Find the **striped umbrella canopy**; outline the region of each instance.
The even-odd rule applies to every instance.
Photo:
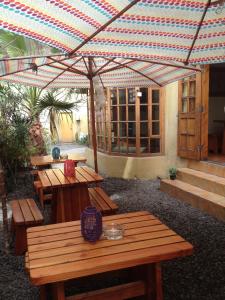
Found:
[[[196,70],[190,65],[225,62],[225,15],[224,0],[120,0],[29,0],[0,0],[0,28],[37,40],[59,49],[59,54],[55,56],[49,55],[16,60],[0,59],[0,76],[12,81],[42,87],[82,87],[89,86],[87,62],[87,57],[95,57],[93,74],[100,73],[104,86],[147,86],[156,85],[160,86],[189,75]]]

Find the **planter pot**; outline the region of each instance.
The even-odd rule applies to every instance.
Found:
[[[176,175],[170,175],[170,178],[171,180],[175,180],[176,179]]]

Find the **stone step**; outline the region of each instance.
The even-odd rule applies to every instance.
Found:
[[[179,168],[177,174],[177,179],[203,189],[209,192],[215,193],[225,197],[225,178],[203,172],[188,168]]]
[[[221,164],[214,163],[209,161],[201,161],[189,160],[188,163],[188,168],[189,168],[203,172],[217,176],[224,177],[225,179],[225,166]]]
[[[178,180],[173,180],[165,179],[161,181],[160,190],[167,193],[172,196],[182,201],[184,201],[201,210],[221,220],[225,221],[225,197],[205,190],[182,181]]]

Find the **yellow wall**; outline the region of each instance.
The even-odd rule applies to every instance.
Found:
[[[80,105],[78,110],[77,111],[73,111],[72,115],[72,119],[71,119],[65,114],[61,114],[62,117],[58,120],[57,124],[59,137],[59,142],[74,142],[77,136],[78,137],[89,134],[88,133],[87,110],[87,103],[83,103],[85,104]]]
[[[187,161],[180,159],[177,155],[177,128],[178,100],[178,83],[177,82],[170,84],[165,87],[165,155],[160,156],[148,157],[131,157],[113,156],[105,154],[98,152],[98,160],[99,172],[107,175],[108,176],[126,178],[135,178],[152,179],[158,176],[162,178],[167,176],[169,167],[174,166],[180,167],[187,165]],[[87,163],[93,167],[93,151],[89,147],[86,151]]]

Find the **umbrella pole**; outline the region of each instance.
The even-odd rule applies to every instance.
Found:
[[[97,153],[97,147],[96,134],[95,119],[95,115],[94,98],[94,89],[92,73],[92,61],[90,57],[89,60],[89,70],[90,74],[89,78],[90,82],[90,107],[91,117],[92,135],[92,141],[94,157],[94,162],[95,172],[98,173]]]

